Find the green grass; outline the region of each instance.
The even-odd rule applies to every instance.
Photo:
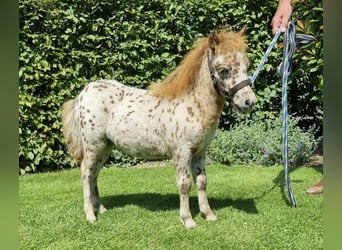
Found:
[[[193,184],[190,201],[192,212],[197,225],[194,229],[184,229],[179,220],[179,200],[175,182],[175,172],[173,167],[140,168],[110,168],[100,171],[99,182],[100,195],[109,212],[98,216],[98,221],[93,224],[86,223],[84,215],[81,183],[78,169],[61,172],[19,176],[19,237],[20,249],[167,249],[312,249],[323,249],[323,226],[322,211],[323,195],[305,195],[305,189],[322,178],[322,173],[313,168],[298,168],[291,172],[292,188],[297,200],[298,205],[295,209],[289,205],[283,191],[283,174],[282,167],[251,167],[211,165],[207,166],[209,202],[219,220],[215,222],[206,222],[199,214],[197,203],[197,195]]]

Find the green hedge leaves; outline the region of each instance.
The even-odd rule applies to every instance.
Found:
[[[270,21],[277,5],[277,1],[269,0],[256,3],[250,0],[175,1],[163,0],[148,1],[144,0],[127,1],[91,0],[78,1],[68,0],[19,0],[19,169],[21,173],[69,168],[75,165],[67,154],[61,132],[60,109],[63,102],[76,96],[88,81],[102,78],[118,80],[128,85],[143,88],[167,75],[180,61],[198,37],[209,35],[211,30],[222,27],[239,30],[246,25],[249,48],[248,55],[251,62],[251,75],[272,38],[270,27]],[[314,43],[298,51],[297,58],[298,66],[294,74],[298,80],[290,84],[290,112],[310,119],[303,120],[302,127],[321,126],[322,115],[317,118],[317,112],[322,110],[322,48],[321,39],[322,3],[316,1],[298,1],[294,11],[298,10],[297,18],[305,31],[314,34],[317,39]],[[281,50],[278,46],[273,51],[256,83],[256,91],[259,97],[259,102],[255,111],[259,116],[280,113],[280,83],[276,70],[281,58]],[[229,129],[239,120],[227,105],[220,122],[220,128]],[[114,151],[111,162],[136,162],[135,158],[130,158]],[[315,5],[314,12],[311,5]],[[302,62],[304,55],[306,61]]]

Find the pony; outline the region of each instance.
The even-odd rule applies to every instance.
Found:
[[[209,205],[206,189],[207,181],[204,161],[206,150],[213,138],[225,101],[229,100],[234,109],[240,112],[249,112],[252,108],[256,101],[256,97],[250,85],[250,79],[247,73],[249,62],[245,54],[247,47],[244,31],[232,32],[223,30],[211,32],[208,37],[199,38],[193,47],[185,56],[180,64],[167,76],[159,82],[151,84],[147,89],[142,89],[126,86],[114,80],[99,80],[88,83],[76,98],[65,102],[62,107],[62,130],[70,153],[80,166],[81,178],[83,187],[84,209],[87,221],[96,222],[95,212],[103,213],[107,211],[100,199],[97,182],[97,178],[100,170],[114,148],[128,154],[153,160],[158,159],[172,158],[176,169],[176,181],[180,198],[180,220],[186,228],[191,228],[196,226],[189,207],[189,192],[191,185],[191,174],[197,189],[200,214],[208,221],[213,221],[217,220]]]

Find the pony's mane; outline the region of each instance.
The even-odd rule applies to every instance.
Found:
[[[187,91],[197,78],[201,65],[202,59],[209,47],[209,37],[205,37],[203,38],[199,38],[195,43],[192,50],[188,52],[178,67],[177,67],[167,76],[161,81],[157,83],[150,85],[149,90],[150,93],[155,96],[162,97],[174,98],[181,95]],[[230,32],[222,31],[216,35],[216,42],[215,53],[220,54],[225,54],[232,51],[240,51],[244,52],[246,50],[247,46],[245,42],[245,38],[242,32],[234,33],[236,32]]]

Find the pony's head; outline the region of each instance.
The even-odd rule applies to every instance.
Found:
[[[250,85],[250,79],[248,75],[248,71],[249,61],[245,54],[247,47],[245,41],[244,30],[238,32],[228,32],[222,31],[218,33],[214,31],[208,36],[209,48],[207,58],[208,66],[215,89],[227,99],[231,99],[234,107],[241,112],[249,112],[256,102],[256,97]]]

